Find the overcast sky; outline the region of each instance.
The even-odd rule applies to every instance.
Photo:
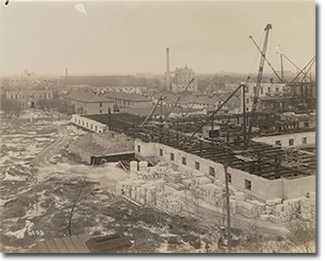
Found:
[[[262,47],[265,25],[270,22],[273,27],[270,33],[267,56],[276,69],[280,69],[280,59],[276,51],[283,52],[295,62],[299,67],[303,67],[315,54],[315,3],[311,1],[261,1],[159,2],[111,2],[107,1],[93,2],[86,1],[56,2],[20,2],[12,0],[6,8],[1,0],[1,75],[20,74],[26,69],[41,74],[64,74],[65,68],[69,68],[69,74],[126,74],[150,72],[164,74],[166,66],[166,47],[170,48],[171,71],[186,64],[197,73],[216,73],[222,71],[244,73],[256,73],[259,60],[256,48],[248,37],[252,35]],[[73,7],[78,3],[83,3],[88,15],[79,12]],[[286,61],[284,69],[296,71]],[[266,72],[270,71],[266,66]]]

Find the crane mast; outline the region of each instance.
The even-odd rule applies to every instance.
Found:
[[[255,123],[256,115],[256,111],[258,100],[259,94],[262,78],[265,60],[266,58],[266,53],[268,38],[269,34],[269,30],[273,28],[271,24],[267,24],[264,30],[266,33],[262,51],[261,56],[258,72],[256,84],[254,91],[253,103],[252,107],[251,114],[249,121],[248,131],[247,136],[245,149],[246,148],[247,150],[253,126]]]
[[[265,56],[265,60],[272,70],[273,72],[277,77],[279,79],[282,84],[283,81],[283,77],[281,78],[276,71],[272,65]],[[263,54],[263,53],[259,46],[258,45],[255,41],[253,37],[254,36],[249,36],[249,37],[257,48],[258,50],[261,54],[262,56]],[[282,72],[283,74],[283,71]]]

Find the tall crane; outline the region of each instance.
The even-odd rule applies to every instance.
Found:
[[[247,149],[249,143],[253,125],[255,124],[256,116],[256,110],[258,102],[259,95],[261,84],[264,66],[265,61],[266,57],[267,43],[268,42],[269,30],[273,28],[271,24],[267,24],[264,30],[265,32],[266,30],[265,38],[261,55],[261,57],[258,72],[256,84],[256,86],[254,90],[254,94],[252,107],[251,114],[249,121],[247,136],[246,141],[245,149]]]
[[[283,76],[282,77],[282,78],[280,77],[274,68],[266,57],[265,55],[265,60],[269,66],[272,70],[273,72],[277,77],[280,81],[282,83],[283,83]],[[257,48],[258,50],[261,54],[262,56],[263,54],[263,52],[262,51],[254,39],[253,36],[249,36],[249,37]],[[282,76],[283,74],[282,72]]]

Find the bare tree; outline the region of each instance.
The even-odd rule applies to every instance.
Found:
[[[75,209],[77,205],[84,188],[86,179],[86,177],[83,177],[78,183],[78,192],[76,197],[73,202],[69,215],[68,220],[68,231],[70,236],[72,236],[71,225],[72,227],[72,220],[74,212]]]
[[[288,238],[293,244],[296,248],[302,247],[306,253],[310,253],[314,252],[312,248],[313,244],[314,246],[316,242],[316,227],[314,222],[310,222],[306,221],[297,220],[295,221],[291,221],[287,226],[290,232]]]

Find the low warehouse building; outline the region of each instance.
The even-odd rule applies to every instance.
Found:
[[[114,101],[105,97],[97,95],[93,93],[84,91],[77,91],[71,93],[64,97],[65,102],[67,103],[69,112],[73,114],[99,114],[111,112],[114,110]]]
[[[105,94],[106,98],[114,100],[116,105],[119,109],[124,108],[141,108],[152,107],[153,102],[152,101],[152,100],[144,96],[138,95],[138,94],[119,92],[110,92]]]
[[[104,124],[86,117],[76,114],[73,114],[71,119],[71,123],[77,126],[97,133],[101,133],[105,131],[107,129],[107,125]]]
[[[76,142],[69,145],[69,149],[80,157],[82,161],[92,164],[98,165],[104,162],[117,162],[124,159],[133,158],[134,156],[134,141],[130,138],[123,134],[118,133],[114,132],[108,132],[104,133],[91,133],[82,137]]]

